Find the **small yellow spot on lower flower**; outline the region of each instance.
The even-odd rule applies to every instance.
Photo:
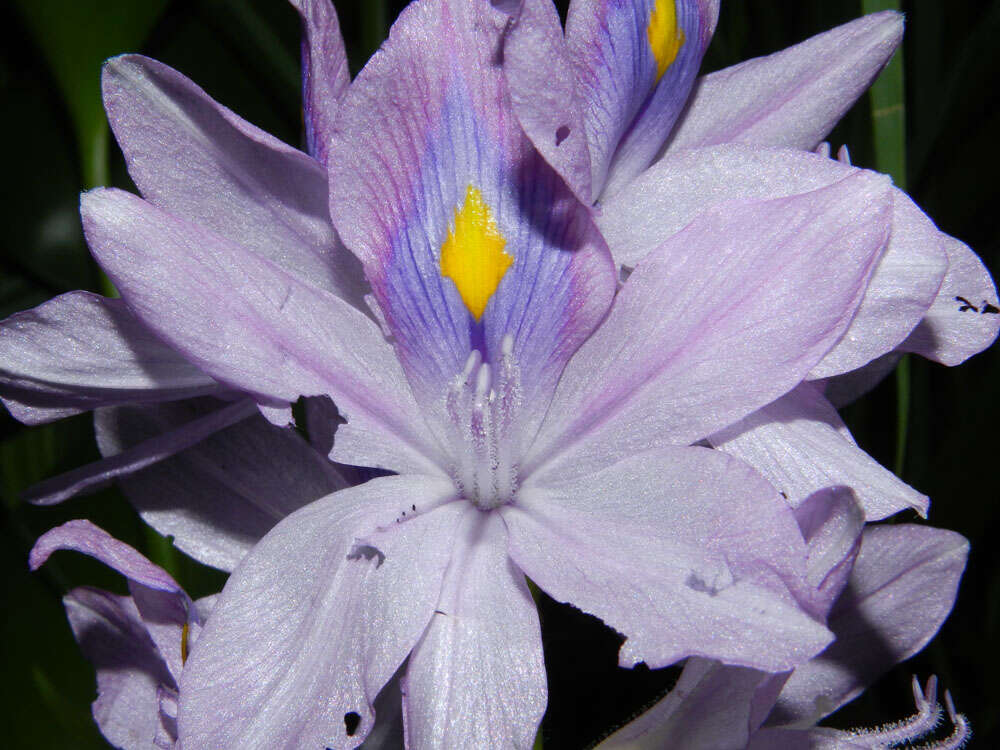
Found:
[[[650,20],[647,30],[647,35],[650,46],[657,64],[657,83],[661,79],[668,68],[672,65],[685,41],[685,36],[684,32],[677,23],[676,0],[656,0],[655,6],[651,13]]]
[[[506,241],[500,232],[489,206],[485,201],[480,190],[470,184],[467,189],[463,205],[455,210],[454,221],[441,248],[440,267],[442,276],[452,280],[469,312],[479,321],[491,297],[514,260],[512,256],[504,252]]]
[[[181,638],[180,651],[182,662],[182,666],[185,664],[188,657],[189,647],[189,624],[185,623],[182,627]]]

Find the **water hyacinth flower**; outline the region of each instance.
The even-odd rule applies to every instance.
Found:
[[[864,514],[849,489],[835,488],[815,493],[795,510],[808,547],[808,578],[817,587],[813,604],[838,638],[827,650],[788,673],[771,674],[697,658],[689,659],[676,686],[661,701],[599,744],[600,750],[653,750],[676,746],[693,750],[811,748],[887,748],[924,739],[936,729],[941,716],[933,677],[923,689],[914,678],[915,716],[875,729],[844,731],[814,725],[853,699],[886,670],[925,647],[952,609],[969,550],[968,542],[955,532],[912,524],[864,526]],[[948,693],[944,699],[953,728],[947,738],[918,746],[942,749],[962,747],[970,732],[966,719],[956,713]]]
[[[525,138],[510,107],[497,54],[509,18],[485,3],[421,2],[403,12],[388,41],[346,93],[327,144],[333,224],[366,269],[383,329],[341,298],[203,226],[119,190],[92,190],[81,202],[88,242],[134,314],[163,340],[219,382],[278,408],[304,395],[330,395],[348,420],[336,433],[334,459],[398,472],[315,501],[282,521],[238,564],[182,674],[178,729],[185,747],[358,745],[373,726],[372,701],[407,658],[402,687],[407,738],[412,746],[530,745],[546,703],[538,622],[524,574],[555,598],[572,602],[627,635],[621,662],[662,666],[694,654],[768,671],[789,670],[824,649],[831,637],[810,608],[805,545],[791,510],[775,489],[735,458],[690,444],[737,421],[795,387],[840,339],[851,323],[888,236],[892,189],[885,179],[858,169],[818,190],[772,200],[742,200],[705,213],[646,256],[619,292],[617,268],[589,213]]]
[[[704,199],[683,226],[649,233],[656,240],[620,293],[615,294],[620,253],[601,205],[596,224],[608,237],[612,255],[582,206],[522,136],[498,69],[502,37],[510,21],[484,4],[426,3],[406,11],[386,48],[352,87],[343,113],[327,117],[322,73],[310,78],[318,112],[308,120],[312,150],[330,165],[335,226],[366,267],[383,330],[313,280],[195,214],[109,190],[90,193],[82,202],[89,242],[142,324],[214,381],[280,413],[300,395],[330,394],[348,417],[333,446],[336,459],[400,473],[335,495],[296,513],[263,540],[238,569],[182,681],[181,731],[188,747],[323,742],[335,747],[356,745],[371,728],[373,696],[409,653],[404,689],[406,728],[412,745],[529,744],[545,702],[536,618],[522,578],[525,572],[556,598],[573,602],[629,635],[622,661],[662,665],[694,652],[763,669],[785,669],[809,659],[829,638],[810,610],[802,541],[792,517],[774,490],[742,464],[687,444],[719,433],[796,387],[846,337],[897,232],[896,195],[872,174],[834,164],[831,176],[723,205]],[[704,633],[704,617],[743,640],[734,644]],[[164,88],[187,102],[187,84],[172,75]],[[653,613],[639,611],[633,595],[662,603]],[[674,81],[670,65],[657,61],[656,81]],[[662,10],[653,36],[670,45]],[[143,78],[157,64],[133,59]],[[682,44],[673,62],[692,66]],[[762,289],[753,280],[780,281],[780,289]],[[672,37],[703,40],[705,29]]]

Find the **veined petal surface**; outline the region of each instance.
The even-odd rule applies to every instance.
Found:
[[[807,546],[806,576],[810,589],[816,595],[811,603],[817,616],[825,620],[831,607],[844,588],[860,548],[862,532],[865,524],[864,513],[856,501],[853,493],[848,487],[830,487],[816,492],[794,509],[794,514]]]
[[[597,750],[660,750],[677,745],[686,749],[717,750],[724,748],[744,748],[771,711],[789,673],[770,674],[758,670],[726,665],[699,656],[687,660],[677,684],[663,699],[601,743]],[[794,511],[807,544],[806,576],[810,586],[818,595],[812,604],[818,607],[817,616],[825,618],[829,607],[842,590],[859,549],[864,518],[848,489],[833,488],[816,493]]]
[[[61,295],[33,309],[14,314],[0,324],[0,396],[13,401],[10,405],[13,414],[31,423],[112,404],[172,400],[223,390],[210,376],[168,346],[135,318],[121,300],[104,298],[87,292],[78,291]],[[36,413],[27,407],[44,407]],[[58,409],[49,413],[45,407]]]
[[[289,0],[300,14],[303,28],[302,53],[303,100],[306,139],[310,154],[325,165],[327,161],[329,142],[340,101],[350,82],[347,57],[336,11],[330,0]]]
[[[484,514],[470,507],[464,516],[440,600],[425,635],[410,657],[403,686],[407,748],[517,748],[531,750],[546,705],[547,691],[538,614],[524,577],[507,556],[507,531],[499,514]]]
[[[90,463],[43,481],[29,488],[24,494],[25,499],[39,505],[55,504],[75,495],[95,491],[117,479],[135,473],[197,444],[210,435],[258,413],[257,407],[251,399],[245,398],[231,403],[223,404],[180,428],[150,435],[148,439],[139,444],[123,450],[113,456]]]
[[[373,321],[337,296],[303,281],[266,258],[245,249],[208,230],[174,216],[133,195],[113,189],[98,189],[85,194],[82,200],[84,229],[89,245],[133,312],[185,356],[221,381],[252,394],[266,405],[286,406],[302,395],[331,394],[349,422],[341,432],[344,442],[368,445],[370,454],[359,448],[354,463],[364,463],[365,457],[385,461],[388,469],[433,471],[434,447],[420,428],[423,421],[398,362]]]
[[[871,744],[862,740],[853,741],[847,733],[832,729],[823,728],[797,729],[775,728],[766,727],[753,734],[745,750],[871,750]]]
[[[386,477],[333,494],[294,513],[272,530],[237,567],[222,593],[186,665],[181,682],[180,737],[186,750],[215,750],[251,747],[283,748],[328,747],[337,750],[356,747],[372,728],[374,698],[420,639],[436,608],[460,518],[470,506],[453,502],[450,481],[418,477]],[[396,524],[404,511],[411,516]]]
[[[318,453],[295,431],[275,427],[258,415],[214,434],[192,448],[120,480],[124,492],[146,522],[163,535],[173,537],[175,546],[203,563],[229,572],[275,524],[301,507],[347,485],[328,459]],[[214,412],[218,405],[207,400],[136,408],[124,407],[101,410],[94,416],[98,445],[104,456],[117,456],[162,434],[182,430],[201,415]]]
[[[968,542],[956,532],[915,525],[884,525],[867,528],[863,534],[861,548],[844,592],[831,609],[828,623],[837,640],[819,656],[795,670],[783,689],[772,717],[773,723],[789,723],[795,721],[816,722],[853,698],[885,671],[921,650],[937,631],[952,608],[969,550]]]
[[[837,485],[848,486],[855,492],[868,520],[879,520],[910,507],[925,516],[930,500],[909,486],[857,447],[836,411],[814,385],[806,383],[708,439],[712,445],[749,463],[786,496],[790,504],[797,506],[813,493],[825,487]]]
[[[166,571],[153,563],[135,549],[86,520],[72,520],[48,531],[37,540],[29,555],[29,567],[36,571],[56,550],[73,550],[94,557],[128,578],[129,588],[145,629],[174,679],[179,677],[183,664],[182,628],[186,625],[200,626],[200,614],[186,593]]]
[[[695,86],[690,104],[679,121],[667,151],[732,142],[741,142],[767,146],[783,146],[811,151],[824,139],[850,107],[867,89],[890,59],[902,39],[904,16],[892,10],[863,17],[813,37],[799,44],[769,56],[753,59],[702,77]]]
[[[509,531],[511,558],[548,595],[595,615],[628,638],[620,651],[620,664],[630,667],[642,660],[655,669],[694,654],[771,671],[781,671],[803,662],[822,649],[832,638],[825,628],[799,608],[798,597],[805,593],[805,545],[790,509],[768,483],[742,462],[707,448],[681,447],[645,452],[575,480],[534,484],[521,488],[517,503],[500,509]]]
[[[584,105],[577,87],[576,75],[557,9],[551,0],[523,0],[504,36],[503,53],[503,71],[507,81],[513,108],[523,129],[535,147],[566,182],[580,200],[589,206],[597,197],[593,190],[590,147],[584,125]]]
[[[391,29],[389,39],[358,76],[345,96],[330,156],[331,214],[347,246],[362,260],[375,297],[415,391],[424,403],[436,404],[475,348],[491,366],[498,364],[505,335],[513,337],[513,355],[520,368],[525,401],[545,398],[568,358],[606,312],[617,280],[607,250],[587,211],[527,140],[514,116],[499,65],[500,36],[508,17],[483,0],[429,0],[407,6]]]
[[[594,199],[603,192],[610,195],[646,168],[659,153],[688,97],[717,18],[717,3],[695,0],[575,0],[570,5],[566,25],[566,40],[575,70],[583,112],[583,123],[590,149]],[[537,65],[545,65],[546,61],[539,59]]]
[[[953,366],[990,346],[995,340],[1000,329],[1000,306],[994,281],[980,259],[967,245],[952,237],[942,234],[941,238],[948,257],[948,269],[937,296],[921,322],[901,346],[902,350],[916,353],[946,365]]]
[[[331,225],[326,203],[327,179],[321,164],[243,120],[211,98],[192,81],[160,62],[136,54],[112,58],[104,67],[102,84],[108,119],[125,156],[130,175],[144,197],[157,206],[210,229],[275,262],[282,267],[362,308],[365,283],[355,260],[339,243]]]
[[[861,172],[825,189],[774,201],[729,203],[708,211],[647,256],[624,284],[607,319],[569,363],[525,466],[529,473],[544,464],[548,476],[566,476],[587,467],[598,467],[618,456],[660,445],[686,445],[703,438],[791,390],[843,335],[855,312],[886,239],[890,192],[888,179]]]
[[[159,722],[158,688],[162,685],[177,686],[150,637],[132,599],[89,587],[79,587],[70,591],[63,600],[68,620],[81,649],[96,671],[98,696],[92,707],[93,716],[105,738],[116,747],[126,750],[149,750],[152,746]]]
[[[661,242],[715,204],[730,200],[775,198],[816,190],[863,171],[817,155],[788,149],[761,148],[737,143],[713,147],[671,152],[603,206],[598,222],[617,261],[632,267]],[[827,377],[858,368],[899,345],[920,322],[937,295],[948,266],[942,236],[927,216],[901,191],[893,189],[890,239],[868,285],[863,302],[847,333],[810,374],[811,378]]]
[[[184,592],[178,583],[164,570],[150,561],[132,547],[116,539],[87,520],[73,520],[48,531],[37,540],[29,556],[29,565],[33,571],[39,567],[57,550],[73,550],[94,557],[124,575],[132,582],[154,590],[175,594]]]

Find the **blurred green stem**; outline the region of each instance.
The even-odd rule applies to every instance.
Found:
[[[172,543],[172,538],[163,537],[150,526],[143,524],[143,532],[145,536],[147,557],[163,568],[177,580],[180,576],[178,552]]]
[[[365,59],[371,56],[380,46],[387,36],[388,28],[387,12],[385,0],[368,0],[362,15],[362,32],[361,37]]]
[[[906,190],[905,89],[904,84],[903,49],[901,45],[892,59],[870,90],[872,115],[873,141],[876,168],[892,177],[895,185],[901,189]],[[905,355],[896,370],[896,390],[897,422],[895,456],[895,473],[902,475],[905,465],[910,405],[910,362]],[[901,0],[862,0],[862,9],[865,14],[886,10],[900,11]]]

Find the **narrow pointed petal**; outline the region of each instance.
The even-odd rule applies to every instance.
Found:
[[[204,226],[280,264],[283,268],[360,306],[365,289],[357,264],[336,240],[326,205],[327,181],[322,165],[238,117],[212,99],[192,81],[162,63],[136,54],[112,58],[104,67],[102,85],[108,119],[125,156],[130,175],[144,197],[157,206]]]
[[[968,542],[958,534],[945,530],[913,525],[873,526],[865,530],[860,551],[846,589],[831,611],[828,623],[837,640],[820,656],[795,670],[782,691],[773,718],[773,722],[817,721],[852,699],[884,672],[922,649],[937,631],[952,608],[969,550]]]
[[[1000,304],[994,282],[984,264],[967,245],[952,237],[941,235],[948,258],[948,269],[938,294],[925,317],[900,348],[904,351],[913,352],[946,365],[953,366],[989,347],[995,340],[1000,329]]]
[[[56,550],[73,550],[94,557],[123,575],[136,584],[158,591],[176,594],[184,591],[167,572],[151,562],[135,549],[113,537],[87,520],[72,520],[43,534],[36,542],[29,555],[29,567],[36,571]]]
[[[715,450],[684,447],[645,452],[577,480],[522,487],[516,504],[501,509],[510,534],[510,554],[515,563],[550,596],[595,615],[627,637],[619,656],[624,667],[644,660],[651,668],[666,666],[692,654],[771,671],[782,671],[807,660],[830,642],[828,630],[800,610],[795,597],[805,591],[805,546],[790,509],[771,486],[745,465]]]
[[[183,626],[198,622],[198,613],[188,596],[170,575],[133,548],[86,520],[73,520],[48,531],[37,540],[29,555],[29,567],[36,571],[56,550],[73,550],[93,557],[125,576],[128,580],[132,597],[141,616],[146,630],[174,678],[180,674],[183,663],[181,640]]]
[[[496,514],[485,515],[470,507],[466,513],[437,609],[423,638],[410,657],[403,687],[407,748],[517,748],[531,750],[546,705],[547,691],[538,614],[523,575],[507,557],[507,533],[502,519]]]
[[[926,517],[930,499],[909,486],[874,460],[854,443],[836,411],[814,386],[807,383],[709,438],[712,445],[749,463],[785,495],[792,506],[797,506],[813,493],[825,487],[840,485],[849,487],[854,491],[868,521],[880,520],[907,508],[912,508]]]
[[[438,479],[388,476],[331,495],[292,514],[267,535],[238,566],[216,604],[182,675],[179,732],[185,750],[253,747],[272,748],[329,747],[337,750],[358,746],[373,726],[372,702],[422,636],[437,604],[459,519],[469,506],[450,502],[451,483]],[[408,514],[415,504],[417,513],[396,524],[404,509]]]
[[[814,611],[820,619],[825,620],[830,608],[843,591],[860,548],[862,532],[865,524],[864,513],[855,501],[853,493],[848,488],[834,487],[816,492],[795,508],[794,513],[807,546],[806,574],[807,582],[817,595],[813,601]]]
[[[39,505],[49,505],[58,503],[78,494],[92,492],[106,486],[115,480],[130,475],[165,459],[200,442],[214,433],[254,415],[257,411],[256,404],[247,398],[234,403],[226,405],[180,428],[152,436],[147,440],[115,455],[83,466],[32,486],[24,495],[24,499]]]
[[[159,721],[152,745],[163,750],[174,750],[177,736],[176,714],[177,710],[177,698],[176,691],[159,686],[157,692]]]
[[[586,209],[533,148],[516,122],[497,59],[506,16],[483,0],[430,0],[406,7],[393,26],[386,43],[354,81],[344,99],[331,154],[331,214],[347,246],[362,260],[377,302],[414,389],[428,404],[440,402],[446,386],[460,373],[472,349],[479,349],[488,364],[498,364],[505,335],[513,336],[513,355],[520,369],[525,401],[546,399],[566,360],[604,315],[614,293],[616,276],[606,247]]]
[[[592,184],[595,199],[602,191],[610,195],[646,168],[660,152],[686,102],[714,27],[718,10],[717,4],[700,0],[576,0],[570,5],[566,26],[566,40],[576,71],[578,95],[583,104],[583,120],[592,159]],[[536,64],[544,68],[547,63],[539,58]]]
[[[597,199],[592,187],[591,158],[584,121],[583,103],[579,94],[572,61],[558,12],[551,0],[524,0],[519,11],[504,36],[503,51],[503,69],[510,93],[512,106],[525,133],[539,152],[563,179],[581,202],[589,205]]]
[[[744,748],[749,740],[751,715],[754,696],[761,685],[769,679],[771,675],[753,669],[725,666],[709,660],[695,657],[688,660],[675,687],[658,703],[599,744],[595,750],[662,750],[669,747],[682,747],[686,750],[718,750],[722,748]]]
[[[257,416],[212,435],[191,449],[121,480],[122,488],[143,519],[164,536],[171,536],[176,547],[203,563],[230,572],[257,541],[286,516],[305,505],[347,485],[329,461],[310,447],[294,430],[276,428]],[[183,429],[202,414],[212,414],[217,405],[186,402],[149,408],[118,408],[99,411],[95,419],[98,444],[104,455],[113,457],[129,452],[132,445],[142,445],[159,435]]]
[[[340,101],[350,82],[347,57],[336,11],[329,0],[289,0],[300,14],[303,26],[302,53],[303,98],[306,138],[310,154],[326,166],[330,138],[333,131],[333,124]]]
[[[70,590],[63,600],[68,620],[81,649],[96,671],[98,696],[92,707],[94,718],[103,735],[113,746],[130,750],[149,750],[157,731],[159,710],[158,689],[161,685],[175,685],[172,677],[149,636],[138,611],[130,598],[87,587]]]
[[[71,292],[55,298],[33,309],[15,314],[0,323],[0,394],[16,416],[31,424],[111,404],[172,400],[221,390],[220,386],[203,371],[171,349],[135,318],[121,300],[105,298],[85,292]]]
[[[688,225],[697,215],[726,200],[778,198],[819,189],[863,171],[811,153],[734,144],[669,154],[602,208],[599,224],[617,261],[632,267],[664,239]],[[847,334],[809,376],[813,378],[826,377],[858,368],[897,347],[921,320],[938,293],[948,265],[941,234],[917,206],[901,191],[893,190],[890,240],[873,274],[861,306]]]
[[[611,457],[658,445],[688,445],[736,421],[794,388],[842,336],[857,309],[886,236],[890,192],[887,179],[861,172],[827,188],[784,199],[761,202],[733,202],[708,211],[662,245],[636,268],[618,295],[609,316],[568,365],[525,467],[529,472],[544,463],[552,476],[563,476],[584,466],[604,465]]]
[[[13,417],[24,424],[31,425],[44,424],[81,413],[87,409],[68,407],[41,407],[30,403],[35,397],[32,393],[18,394],[23,396],[24,400],[8,395],[0,398],[0,400]],[[15,389],[6,389],[7,394],[16,393]]]
[[[898,12],[886,11],[869,15],[835,28],[775,54],[747,61],[703,77],[696,84],[690,105],[678,124],[668,150],[736,142],[814,150],[852,105],[867,89],[890,59],[902,39],[904,18]]]
[[[302,395],[332,394],[350,422],[341,433],[348,446],[355,439],[391,461],[393,469],[433,470],[424,456],[433,451],[415,431],[423,423],[393,352],[372,320],[331,293],[305,283],[268,260],[242,248],[209,231],[179,219],[130,194],[109,188],[87,192],[81,201],[85,232],[92,250],[132,310],[155,331],[189,359],[222,382],[251,393],[267,405],[286,406]]]

